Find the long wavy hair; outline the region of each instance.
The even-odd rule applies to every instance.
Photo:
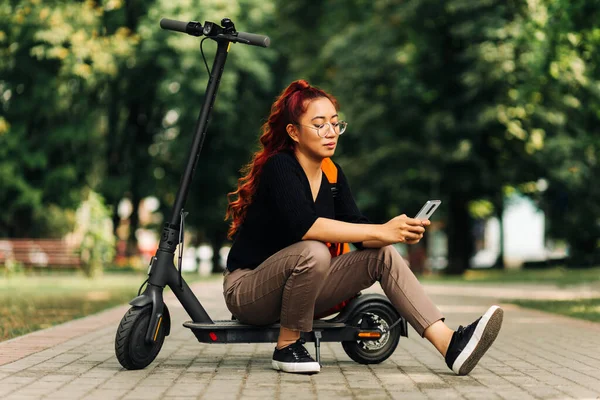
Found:
[[[297,123],[306,110],[310,101],[319,98],[328,98],[337,110],[339,105],[333,96],[318,88],[312,86],[304,80],[298,80],[291,83],[279,96],[272,105],[269,117],[262,127],[262,133],[259,139],[261,147],[253,156],[252,161],[240,170],[243,175],[238,181],[238,186],[237,190],[228,194],[228,206],[225,219],[232,220],[228,233],[228,238],[232,239],[244,220],[249,206],[258,187],[263,166],[269,158],[278,153],[286,151],[293,152],[295,143],[289,136],[286,130],[287,125]]]

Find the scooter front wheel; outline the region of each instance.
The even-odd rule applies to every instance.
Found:
[[[151,363],[157,356],[163,344],[166,334],[166,327],[171,321],[164,321],[159,327],[153,343],[148,343],[144,340],[151,317],[152,309],[152,305],[150,304],[143,307],[133,307],[129,309],[122,319],[117,330],[115,341],[115,351],[118,360],[123,367],[129,370],[143,369]],[[169,313],[165,309],[164,317],[169,319]]]

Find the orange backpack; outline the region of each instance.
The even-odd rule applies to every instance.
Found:
[[[335,198],[338,191],[336,186],[337,182],[338,171],[336,166],[330,158],[325,158],[322,162],[321,169],[325,174],[328,181],[332,186],[331,188],[333,197]],[[348,243],[325,243],[328,247],[332,257],[334,257],[350,252],[350,248]]]

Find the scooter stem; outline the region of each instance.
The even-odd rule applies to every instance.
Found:
[[[149,276],[148,285],[144,293],[133,300],[130,304],[140,307],[152,303],[152,314],[146,334],[146,341],[151,342],[163,309],[162,290],[168,285],[194,321],[209,323],[214,323],[184,280],[180,281],[178,273],[173,262],[174,253],[179,241],[179,234],[181,213],[186,201],[206,132],[207,126],[223,71],[228,52],[230,41],[222,39],[217,40],[218,46],[201,111],[195,127],[195,133],[186,168],[182,177],[173,208],[170,223],[164,224],[158,250],[152,260],[148,272]]]
[[[193,143],[191,147],[186,168],[182,177],[181,183],[177,193],[170,220],[170,228],[178,229],[180,222],[180,214],[186,202],[189,190],[195,171],[197,163],[204,140],[208,123],[222,75],[231,42],[226,40],[217,40],[218,46],[206,91],[204,101],[195,128],[195,133]]]

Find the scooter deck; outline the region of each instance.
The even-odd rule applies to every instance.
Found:
[[[208,323],[199,323],[191,321],[184,322],[183,326],[192,329],[210,330],[231,329],[259,329],[280,328],[280,324],[278,323],[265,326],[260,326],[245,324],[235,320],[215,320],[214,324]],[[324,320],[313,320],[313,329],[346,328],[346,323],[336,322],[331,322]]]
[[[215,320],[214,324],[208,323],[198,323],[191,321],[185,322],[183,326],[191,329],[200,342],[209,343],[265,343],[276,342],[279,335],[280,324],[278,323],[266,326],[259,326],[243,324],[237,321],[229,320]],[[341,322],[329,322],[325,320],[315,320],[313,323],[313,332],[320,331],[322,336],[320,340],[324,342],[336,342],[348,340],[356,340],[358,332],[380,332],[377,330],[361,329],[357,327],[349,326]],[[302,333],[304,339],[308,342],[314,341],[314,334],[312,333]]]

